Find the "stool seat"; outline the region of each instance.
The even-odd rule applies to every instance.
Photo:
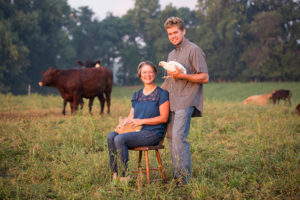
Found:
[[[139,151],[154,150],[157,149],[164,149],[164,145],[160,145],[160,144],[156,146],[146,146],[136,147],[130,150]]]

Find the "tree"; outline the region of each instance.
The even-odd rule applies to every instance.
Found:
[[[110,14],[102,21],[93,18],[94,14],[88,7],[82,7],[77,10],[69,7],[66,0],[25,0],[19,1],[1,0],[0,5],[0,92],[12,92],[16,94],[25,93],[28,83],[32,85],[33,92],[41,91],[37,85],[41,77],[41,72],[51,66],[63,69],[77,67],[76,60],[102,60],[102,64],[112,68],[118,65],[117,77],[120,84],[130,84],[139,83],[136,74],[136,67],[141,60],[150,60],[156,64],[162,60],[166,60],[168,54],[173,48],[167,37],[163,24],[168,17],[175,16],[181,17],[185,22],[187,33],[186,37],[201,47],[206,54],[211,80],[249,81],[254,79],[263,81],[274,80],[300,80],[300,72],[299,68],[300,58],[300,39],[300,2],[293,0],[248,0],[244,1],[236,0],[199,0],[195,11],[187,8],[177,8],[170,4],[166,6],[164,10],[160,9],[159,0],[150,1],[146,0],[136,0],[134,7],[121,17],[117,17]],[[164,71],[159,69],[158,80]]]
[[[122,64],[117,73],[118,81],[119,83],[123,85],[127,85],[138,84],[139,80],[137,74],[137,67],[140,61],[142,56],[139,50],[139,46],[135,43],[131,45],[127,43],[123,43],[123,48],[120,49],[120,59],[121,57],[120,63]]]
[[[278,37],[282,38],[281,20],[281,16],[277,12],[273,11],[267,12],[262,12],[256,15],[250,25],[248,31],[252,36],[251,45],[245,44],[247,47],[241,58],[241,59],[247,63],[248,73],[251,73],[252,78],[256,78],[262,81],[266,77],[272,78],[276,78],[280,77],[282,72],[280,62],[280,55],[282,43],[278,38]]]
[[[24,46],[23,42],[19,40],[17,33],[13,32],[11,27],[11,23],[7,20],[2,20],[0,23],[0,38],[2,38],[0,42],[0,92],[5,92],[12,91],[15,84],[12,84],[12,80],[15,80],[29,64],[28,59],[28,55],[29,49],[25,46]]]
[[[248,23],[244,25],[244,31],[243,35],[245,51],[241,57],[241,60],[245,62],[248,68],[244,72],[244,76],[247,76],[252,79],[255,77],[259,80],[300,80],[300,73],[298,69],[300,59],[299,58],[299,44],[297,41],[299,37],[299,23],[300,15],[298,11],[300,6],[299,1],[288,0],[286,1],[257,1],[251,1],[250,7],[247,9],[251,11],[252,17],[248,16]]]
[[[198,10],[196,11],[196,15],[199,19],[199,23],[196,30],[198,37],[195,37],[195,42],[205,51],[207,58],[207,62],[209,67],[210,79],[215,81],[224,80],[234,80],[243,69],[243,66],[239,59],[242,49],[240,34],[241,34],[241,28],[245,20],[243,13],[244,5],[240,2],[232,0],[210,0],[212,1],[198,0]]]
[[[5,85],[9,86],[12,93],[25,93],[28,84],[32,85],[33,91],[38,91],[37,83],[41,77],[41,71],[51,66],[57,66],[58,63],[65,63],[72,55],[72,48],[70,45],[67,34],[64,28],[68,19],[69,7],[64,0],[25,0],[23,1],[8,1],[2,2],[6,11],[4,13],[1,17],[1,23],[5,25],[6,36],[11,42],[11,44],[8,51],[13,55],[16,63],[13,65],[19,68],[17,75],[9,63],[4,65],[7,73]],[[1,47],[5,47],[3,44]],[[16,46],[14,51],[14,45]],[[18,52],[13,54],[12,52]],[[4,59],[9,59],[9,57]]]
[[[70,37],[72,41],[72,46],[74,47],[76,54],[74,59],[74,63],[75,65],[75,60],[87,60],[89,59],[94,60],[99,59],[99,49],[97,52],[97,48],[96,44],[98,44],[97,39],[99,28],[98,29],[99,24],[98,21],[92,19],[94,12],[87,7],[85,5],[84,7],[80,7],[79,10],[73,10],[71,13],[71,20],[69,25],[68,28],[70,32]]]
[[[150,1],[146,0],[136,0],[135,2],[134,11],[132,12],[128,12],[128,14],[132,16],[131,17],[135,25],[135,30],[138,34],[138,38],[144,49],[142,50],[145,54],[144,57],[145,59],[154,61],[156,60],[155,55],[155,49],[153,45],[153,41],[155,41],[158,34],[157,33],[161,30],[160,26],[162,26],[160,22],[156,20],[158,16],[160,10],[160,6],[157,0]]]

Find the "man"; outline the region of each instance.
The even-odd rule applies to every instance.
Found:
[[[175,46],[175,49],[170,52],[168,56],[168,61],[175,61],[181,63],[186,68],[187,74],[182,73],[177,66],[175,72],[167,71],[171,78],[165,80],[161,88],[168,90],[170,97],[170,121],[167,130],[167,137],[171,153],[173,166],[173,174],[174,178],[178,184],[186,184],[191,176],[191,160],[190,145],[187,139],[190,127],[191,117],[202,117],[203,105],[203,84],[209,81],[208,71],[204,52],[196,45],[185,38],[186,29],[185,29],[183,20],[177,17],[169,17],[164,24],[170,42]]]

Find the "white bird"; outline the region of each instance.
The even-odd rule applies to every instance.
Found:
[[[184,66],[178,62],[174,61],[164,62],[166,61],[160,61],[159,64],[159,66],[161,66],[166,70],[171,71],[169,72],[174,72],[176,71],[176,67],[174,66],[177,66],[182,73],[186,74],[187,72]],[[169,78],[169,76],[164,77],[167,78]]]

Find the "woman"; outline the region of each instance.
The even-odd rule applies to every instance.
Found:
[[[161,140],[163,135],[166,130],[166,125],[169,115],[169,96],[168,92],[155,85],[154,83],[157,72],[156,66],[151,61],[143,61],[138,66],[138,76],[142,81],[145,87],[134,93],[131,101],[132,107],[126,121],[134,126],[142,125],[142,130],[139,132],[131,132],[118,135],[116,132],[111,132],[107,137],[108,147],[110,159],[110,166],[113,173],[113,179],[118,179],[118,171],[117,162],[119,156],[123,165],[120,169],[122,172],[120,180],[126,180],[130,178],[125,176],[125,171],[127,170],[128,154],[128,149],[140,146],[158,145]]]

